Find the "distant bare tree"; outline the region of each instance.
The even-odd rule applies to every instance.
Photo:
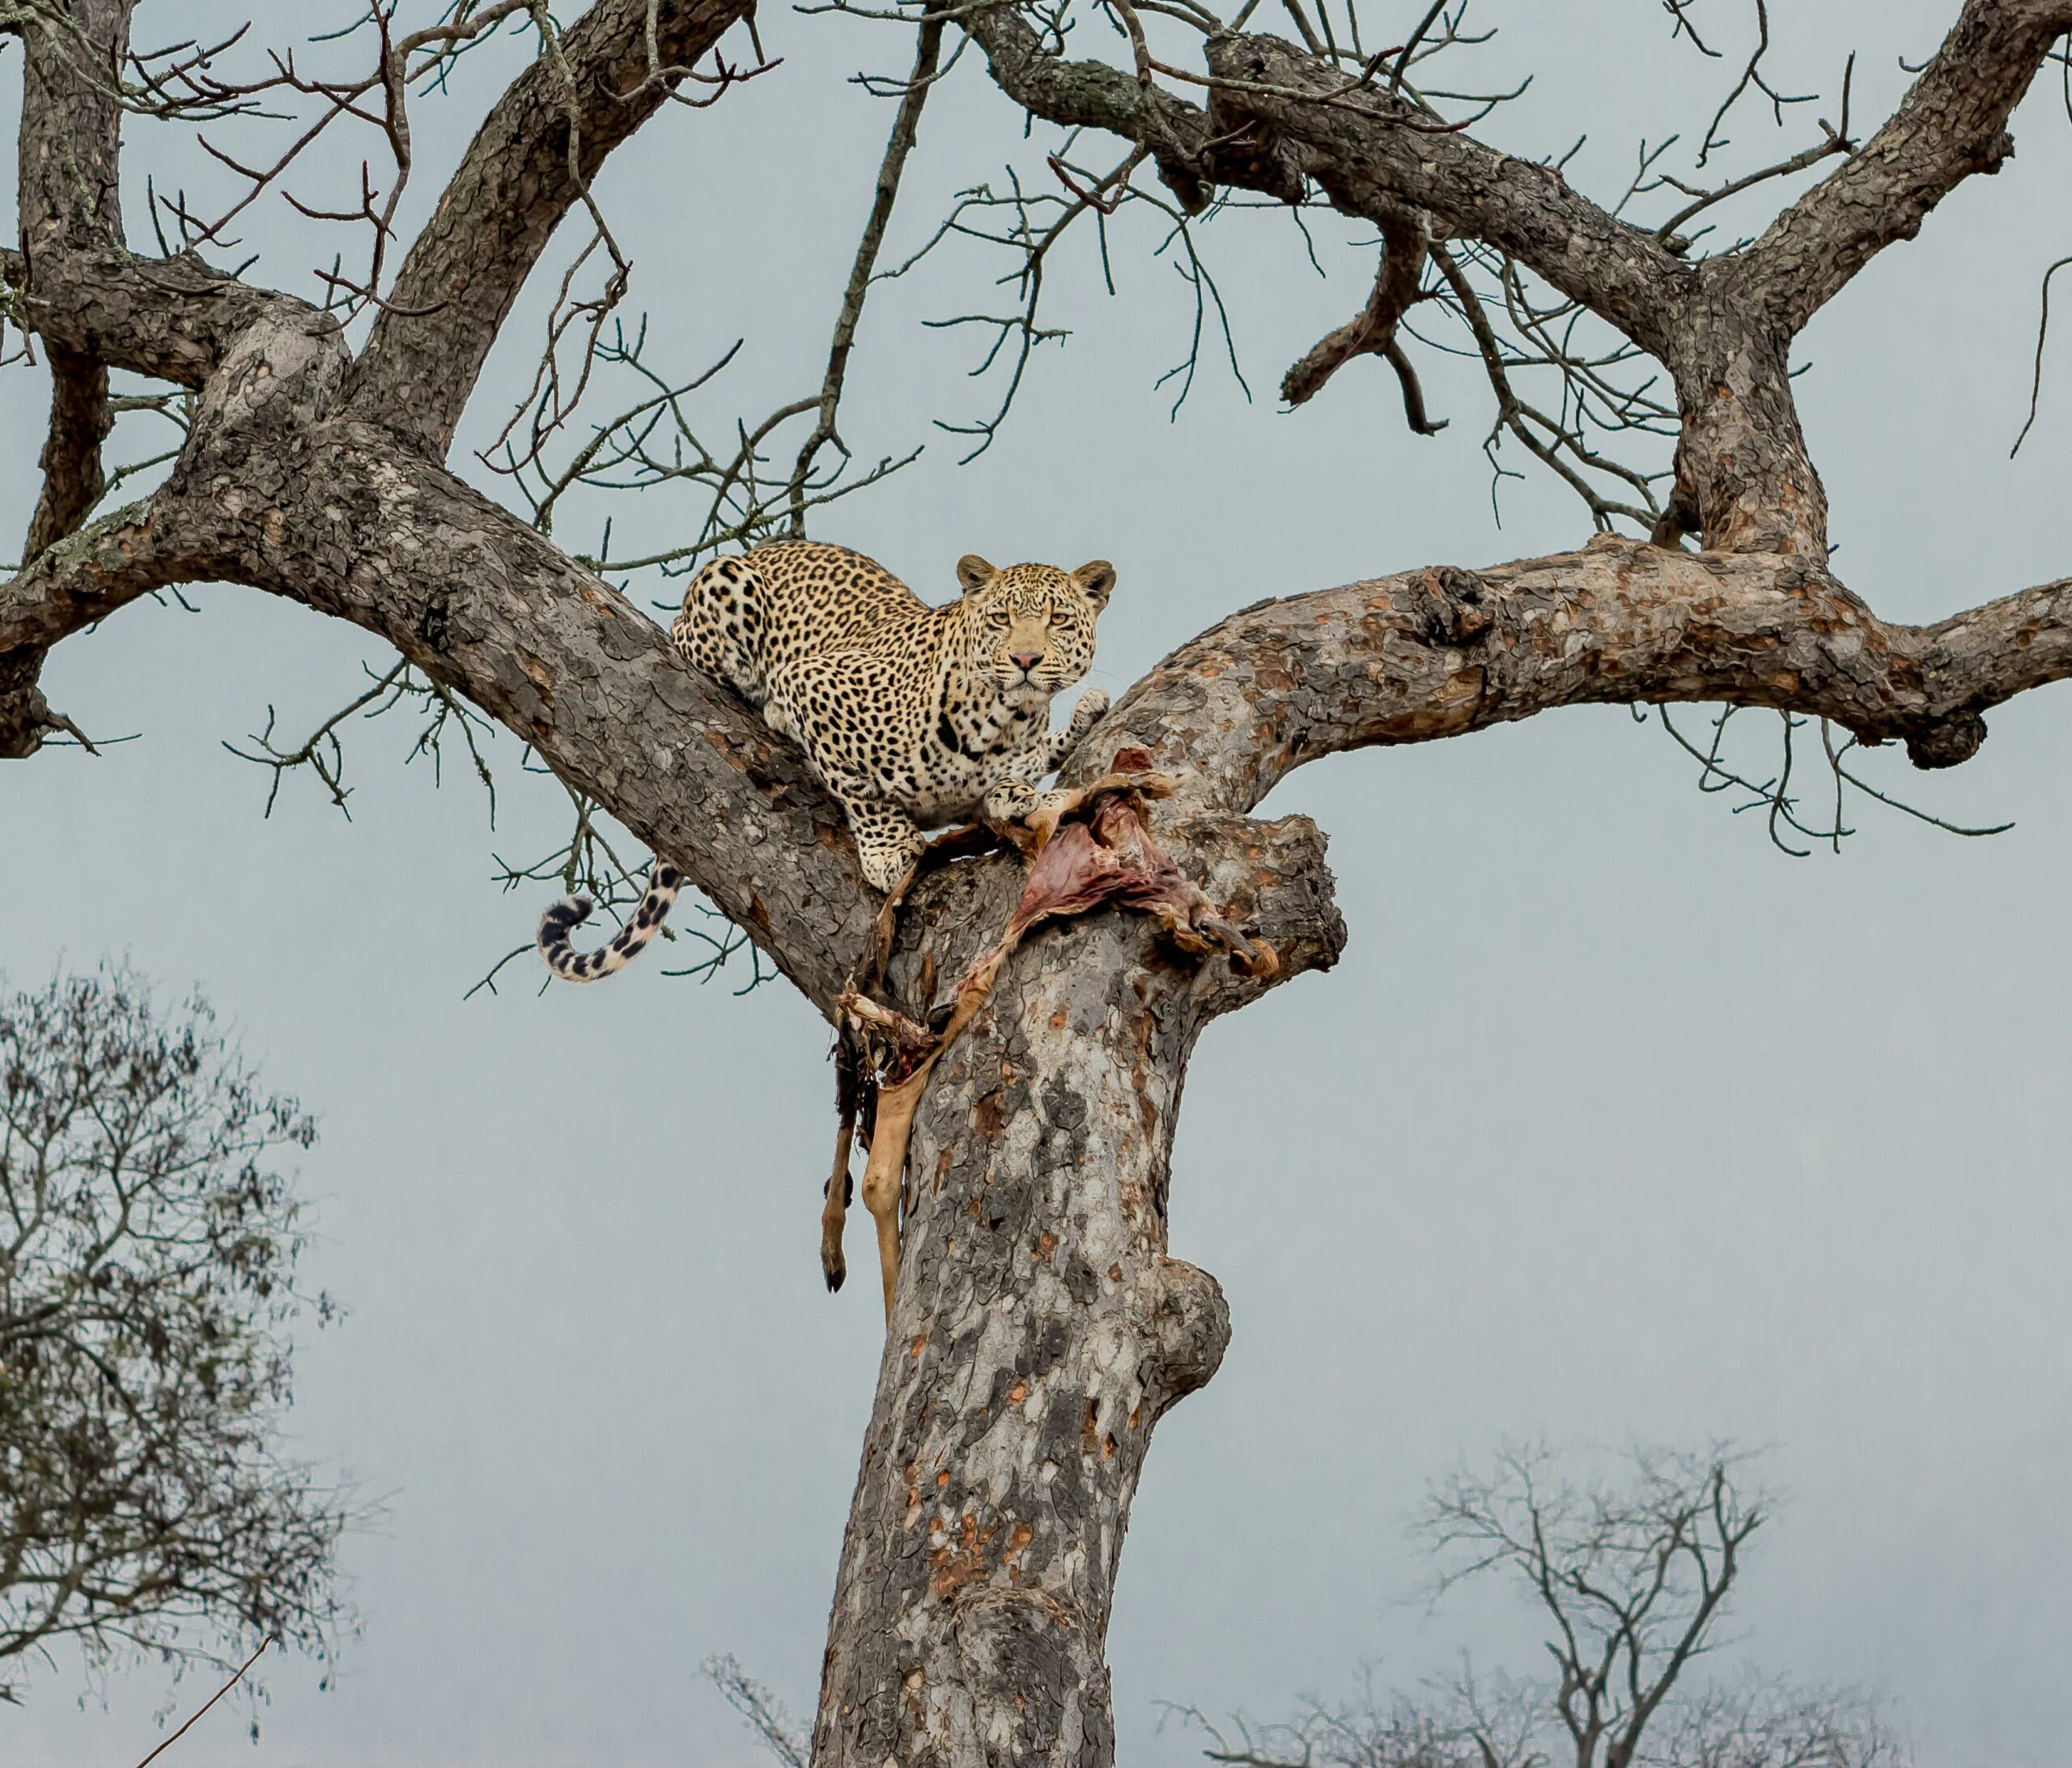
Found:
[[[1877,1702],[1849,1689],[1807,1688],[1747,1673],[1727,1680],[1693,1682],[1692,1667],[1713,1651],[1751,1540],[1769,1517],[1771,1500],[1737,1484],[1742,1457],[1634,1451],[1621,1481],[1577,1484],[1558,1477],[1546,1450],[1508,1450],[1488,1476],[1459,1473],[1431,1492],[1419,1528],[1443,1558],[1435,1595],[1485,1575],[1508,1575],[1543,1613],[1553,1679],[1479,1678],[1467,1659],[1458,1677],[1410,1694],[1310,1704],[1295,1720],[1255,1728],[1240,1718],[1218,1725],[1195,1708],[1173,1710],[1209,1735],[1208,1759],[1253,1768],[1907,1768],[1912,1754],[1883,1720]]]
[[[266,1093],[197,1001],[162,1015],[134,975],[73,977],[0,1001],[0,1699],[19,1699],[19,1673],[70,1640],[98,1668],[129,1651],[222,1664],[228,1650],[276,1637],[328,1654],[346,1616],[333,1583],[334,1551],[349,1511],[340,1494],[278,1451],[293,1365],[282,1328],[302,1307],[328,1319],[332,1303],[295,1288],[295,1269],[308,1240],[303,1209],[275,1161],[312,1145],[315,1126],[294,1100]]]
[[[1489,31],[1458,0],[834,0],[805,6],[884,21],[891,119],[823,343],[776,339],[796,395],[760,412],[711,409],[725,348],[676,364],[657,340],[694,334],[699,284],[687,278],[652,334],[628,309],[638,215],[609,215],[595,192],[609,157],[660,118],[682,172],[749,181],[772,231],[798,224],[786,181],[745,167],[724,108],[745,80],[786,91],[806,142],[826,111],[801,61],[780,66],[749,0],[301,0],[248,9],[222,41],[132,42],[137,0],[6,0],[0,19],[23,57],[17,250],[0,251],[6,315],[49,395],[40,483],[19,570],[0,587],[0,757],[90,737],[43,690],[44,661],[142,600],[208,581],[246,584],[372,635],[371,686],[300,742],[267,728],[247,752],[275,776],[306,768],[340,801],[346,715],[408,708],[430,752],[504,729],[569,798],[568,839],[507,877],[628,890],[651,852],[681,871],[711,905],[706,971],[742,950],[794,985],[843,1038],[847,1099],[892,1081],[911,1158],[895,1310],[838,1569],[812,1753],[818,1768],[999,1760],[1107,1768],[1115,1738],[1105,1643],[1129,1511],[1160,1417],[1217,1371],[1230,1326],[1218,1282],[1169,1251],[1170,1157],[1191,1052],[1207,1026],[1338,958],[1346,936],[1318,826],[1254,813],[1293,771],[1359,748],[1445,739],[1571,706],[1722,704],[1702,776],[1758,804],[1781,847],[1841,841],[1866,749],[1947,769],[1976,754],[1995,707],[2072,674],[2072,580],[1952,589],[1942,618],[1899,623],[1832,566],[1827,495],[1798,415],[1793,355],[1809,323],[1973,180],[2010,166],[2017,108],[2043,77],[2071,79],[2072,0],[1947,0],[1947,29],[1880,119],[1858,119],[1853,57],[1811,91],[1778,75],[1763,0],[1633,0],[1633,17],[1689,49],[1687,125],[1612,172],[1576,154],[1611,105],[1501,150],[1475,130],[1514,91],[1471,73]],[[655,590],[720,550],[817,525],[830,505],[913,457],[853,457],[843,438],[844,389],[872,287],[962,250],[1005,272],[999,300],[927,335],[979,338],[999,402],[953,427],[983,449],[1046,338],[1046,278],[1064,250],[1142,249],[1179,269],[1195,321],[1164,401],[1227,338],[1204,233],[1267,215],[1289,254],[1328,237],[1357,274],[1281,389],[1299,410],[1380,389],[1415,434],[1433,433],[1419,364],[1450,350],[1483,376],[1492,475],[1529,461],[1578,499],[1576,545],[1472,569],[1446,559],[1340,587],[1233,582],[1231,612],[1121,691],[1062,776],[1083,787],[1123,755],[1171,787],[1157,810],[1114,796],[1068,835],[1099,889],[1034,904],[1004,830],[922,878],[894,927],[862,878],[839,805],[738,696],[687,668],[629,585]],[[963,194],[880,261],[932,95],[949,78],[986,83],[1017,135],[1012,164],[973,164],[964,131],[940,133]],[[453,470],[454,436],[523,288],[565,227],[535,371],[483,457],[499,497]],[[420,113],[464,56],[504,79],[415,238],[400,227]],[[121,175],[127,121],[200,136],[216,169],[206,196]],[[1040,488],[1089,553],[1105,519],[1083,484],[1136,490],[1089,412],[1073,486]],[[236,242],[262,197],[299,217],[296,264],[254,266]],[[664,544],[629,556],[601,500],[626,492],[673,513]],[[1360,524],[1364,508],[1249,508],[1241,462],[1221,500],[1238,521]],[[1777,748],[1760,768],[1722,754],[1730,712]],[[109,470],[103,444],[147,424],[163,439]],[[989,952],[991,997],[943,995]],[[985,542],[941,533],[901,570]],[[737,252],[715,271],[738,283],[776,262]]]

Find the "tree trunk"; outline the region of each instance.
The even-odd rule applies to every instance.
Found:
[[[1214,1277],[1167,1252],[1170,1154],[1187,1060],[1203,1025],[1258,992],[1215,961],[1204,966],[1167,946],[1145,919],[1112,911],[1034,933],[1010,963],[977,1018],[942,1058],[916,1122],[901,1277],[834,1596],[813,1755],[817,1767],[1026,1763],[1103,1768],[1115,1758],[1105,1641],[1124,1530],[1154,1426],[1167,1409],[1215,1374],[1229,1336],[1227,1308]],[[1274,824],[1199,818],[1184,867],[1259,927],[1291,973],[1331,963],[1343,941],[1314,826],[1296,817]],[[994,877],[948,880],[915,913],[928,951],[975,947],[997,932],[1009,898]],[[894,973],[911,985],[921,959],[910,950]]]

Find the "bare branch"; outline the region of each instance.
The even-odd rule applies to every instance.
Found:
[[[1373,291],[1365,308],[1354,320],[1321,339],[1284,377],[1281,396],[1290,406],[1299,406],[1312,397],[1336,370],[1360,354],[1386,355],[1403,380],[1407,400],[1412,400],[1410,422],[1413,432],[1429,436],[1444,426],[1429,425],[1423,418],[1421,393],[1412,393],[1417,383],[1395,341],[1398,323],[1422,294],[1420,285],[1429,242],[1422,217],[1413,213],[1399,215],[1383,228],[1384,248]]]
[[[766,1685],[746,1672],[731,1655],[707,1658],[702,1669],[779,1762],[788,1768],[808,1768],[809,1747],[782,1702]]]
[[[443,195],[437,215],[410,250],[355,369],[350,397],[355,409],[444,454],[488,351],[519,290],[563,215],[588,199],[588,182],[609,155],[665,103],[695,64],[746,11],[741,0],[598,0],[558,43],[521,74],[491,110]]]
[[[1892,117],[1857,154],[1785,211],[1743,255],[1739,271],[1782,328],[1794,334],[1884,246],[1915,236],[1930,211],[1961,181],[1974,174],[1995,172],[2014,148],[2006,123],[2056,40],[2072,28],[2072,6],[2065,0],[1968,0],[1956,23]]]
[[[831,443],[846,457],[835,424],[848,361],[907,156],[916,140],[920,116],[938,68],[944,23],[940,15],[931,13],[919,26],[914,65],[902,96],[876,181],[873,203],[859,243],[834,333],[813,430],[801,445],[789,484],[790,532],[796,537],[805,534],[807,489],[821,448]]]
[[[2038,411],[2043,376],[2044,355],[2050,318],[2050,282],[2058,271],[2072,265],[2072,256],[2060,258],[2047,266],[2040,282],[2039,317],[2029,407],[2025,422],[2010,452],[2010,458],[2018,453],[2035,423]]]

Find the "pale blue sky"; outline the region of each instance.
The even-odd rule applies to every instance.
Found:
[[[1139,1498],[1110,1640],[1124,1761],[1153,1768],[1193,1759],[1184,1739],[1153,1734],[1157,1698],[1274,1714],[1368,1660],[1406,1681],[1457,1647],[1532,1668],[1530,1634],[1501,1603],[1480,1616],[1423,1617],[1400,1524],[1427,1477],[1509,1434],[1773,1444],[1772,1470],[1795,1495],[1748,1574],[1749,1649],[1806,1677],[1878,1684],[1940,1765],[2061,1761],[2072,1716],[2072,1189],[2065,1182],[2072,697],[2053,690],[1994,713],[1981,757],[1957,774],[1913,777],[1892,754],[1866,758],[1875,776],[1949,814],[2019,822],[1987,843],[1879,816],[1839,858],[1798,861],[1693,787],[1693,767],[1618,708],[1545,718],[1468,740],[1344,758],[1296,775],[1269,807],[1314,814],[1352,934],[1335,973],[1302,980],[1209,1034],[1196,1060],[1175,1158],[1173,1246],[1221,1278],[1236,1336],[1221,1375],[1162,1424]],[[279,1086],[322,1115],[304,1183],[322,1201],[312,1275],[350,1315],[300,1362],[298,1446],[388,1495],[380,1532],[345,1555],[367,1621],[321,1694],[316,1671],[277,1664],[255,1750],[231,1716],[179,1747],[186,1763],[715,1765],[761,1759],[696,1670],[726,1650],[808,1711],[880,1338],[866,1290],[822,1291],[816,1219],[830,1139],[822,1027],[780,984],[733,1000],[650,963],[594,989],[461,997],[495,957],[524,937],[545,891],[503,896],[490,853],[529,856],[555,839],[555,793],[520,781],[514,744],[497,828],[457,773],[401,766],[411,733],[377,724],[353,738],[354,822],[291,781],[263,822],[265,780],[220,746],[258,725],[312,723],[356,691],[359,634],[242,589],[133,610],[53,657],[53,701],[92,733],[142,732],[99,759],[56,750],[0,773],[0,961],[18,983],[124,953],[169,988],[198,980]],[[1359,363],[1289,416],[1272,397],[1280,374],[1363,297],[1359,257],[1323,285],[1262,214],[1208,233],[1257,402],[1206,371],[1176,424],[1152,383],[1181,347],[1184,292],[1137,235],[1118,235],[1122,300],[1062,274],[1059,312],[1076,335],[1035,376],[999,445],[968,469],[926,420],[983,409],[963,346],[917,322],[959,309],[976,269],[894,287],[872,311],[852,389],[848,439],[860,456],[931,440],[906,473],[821,529],[882,559],[933,595],[960,553],[1117,563],[1096,679],[1116,690],[1170,646],[1230,608],[1415,563],[1471,563],[1573,545],[1579,509],[1535,478],[1509,491],[1495,526],[1480,446],[1486,405],[1464,372],[1435,369],[1441,438],[1405,436],[1384,370]],[[2056,355],[2057,398],[2009,465],[2026,398],[2036,279],[2067,246],[2068,129],[2040,91],[2019,122],[2020,157],[1892,251],[1815,323],[1798,384],[1833,507],[1838,568],[1883,614],[1930,618],[2062,572],[2072,345]],[[768,11],[761,21],[784,66],[703,112],[674,110],[609,168],[658,341],[684,367],[750,340],[707,410],[754,412],[817,385],[826,333],[888,116],[840,76],[906,50],[864,28]],[[1496,6],[1501,68],[1532,66],[1533,94],[1489,134],[1521,153],[1593,134],[1571,176],[1600,193],[1624,174],[1633,142],[1688,121],[1718,71],[1678,50],[1651,0]],[[1858,117],[1883,113],[1954,1],[1838,4],[1785,24],[1784,76],[1832,86],[1846,47],[1861,46]],[[0,1758],[81,1767],[136,1759],[166,1689],[157,1670],[74,1704],[70,1668],[0,1718]],[[925,232],[945,191],[996,172],[1014,119],[974,67],[945,86],[892,249]],[[44,391],[19,369],[0,378],[0,528],[19,534],[33,499]],[[486,96],[516,64],[477,57],[444,108],[420,113],[421,212]],[[538,292],[524,304],[470,416],[481,446],[523,383]],[[671,536],[681,507],[648,499],[629,525]]]

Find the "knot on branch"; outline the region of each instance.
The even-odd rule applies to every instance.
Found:
[[[1214,199],[1214,189],[1187,161],[1170,154],[1153,154],[1153,164],[1158,177],[1188,216],[1198,216],[1205,212]]]
[[[1212,1274],[1182,1260],[1155,1257],[1137,1288],[1137,1303],[1149,1354],[1144,1383],[1159,1413],[1205,1384],[1216,1375],[1229,1345],[1231,1330],[1228,1304],[1220,1285]]]
[[[1233,967],[1226,975],[1210,968],[1200,971],[1194,1004],[1204,1019],[1239,1009],[1279,983],[1308,971],[1332,968],[1344,952],[1348,932],[1335,899],[1335,882],[1326,859],[1326,837],[1312,819],[1298,814],[1262,823],[1234,813],[1191,818],[1185,826],[1191,852],[1208,864],[1202,886],[1277,954],[1280,966],[1274,975],[1252,977]]]
[[[1412,611],[1427,643],[1456,648],[1471,644],[1487,634],[1495,624],[1494,612],[1485,599],[1485,586],[1478,575],[1458,567],[1437,567],[1420,573],[1412,592]]]
[[[1981,749],[1988,733],[1984,719],[1976,712],[1962,712],[1904,735],[1909,759],[1917,769],[1931,770],[1954,767],[1968,761]]]
[[[1267,195],[1291,205],[1299,205],[1306,193],[1306,164],[1301,150],[1242,105],[1242,94],[1221,83],[1228,79],[1259,82],[1267,72],[1266,59],[1242,37],[1212,38],[1206,52],[1209,70],[1219,82],[1210,87],[1207,107],[1209,169],[1215,180]]]

